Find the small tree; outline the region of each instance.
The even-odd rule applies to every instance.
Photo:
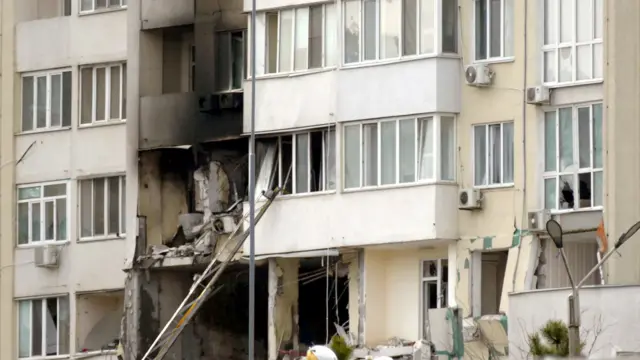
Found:
[[[569,356],[569,342],[568,327],[563,321],[557,320],[549,320],[539,331],[528,336],[531,356],[554,356],[565,357]],[[583,349],[585,344],[582,340],[578,347],[580,353]]]
[[[350,360],[351,356],[353,352],[353,348],[348,345],[345,340],[340,335],[336,334],[331,338],[330,345],[331,350],[335,353],[338,360]]]

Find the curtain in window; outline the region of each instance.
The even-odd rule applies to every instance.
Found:
[[[474,184],[477,185],[487,185],[487,170],[486,166],[487,152],[487,146],[486,141],[487,137],[486,132],[487,127],[483,125],[481,126],[476,126],[474,129]]]
[[[454,117],[442,116],[440,119],[441,136],[440,140],[441,160],[441,165],[440,169],[441,171],[440,178],[443,180],[449,180],[451,181],[455,179],[455,143],[454,145],[455,137]]]
[[[419,132],[418,137],[419,175],[420,180],[434,179],[434,141],[433,118],[431,117],[418,119],[418,130]]]
[[[360,141],[360,125],[354,126],[345,126],[344,130],[345,134],[344,136],[345,152],[345,188],[352,188],[360,186]]]
[[[377,178],[378,170],[377,166],[378,164],[378,124],[367,124],[363,125],[363,133],[364,139],[363,143],[364,169],[364,185],[369,186],[378,185],[378,176]]]
[[[490,134],[490,155],[491,167],[491,184],[498,184],[502,183],[501,174],[502,151],[501,148],[501,125],[499,124],[489,126]]]
[[[503,126],[503,183],[514,183],[514,123],[504,123]]]
[[[560,166],[559,171],[564,172],[571,171],[570,167],[574,165],[573,146],[572,108],[564,108],[559,110],[559,130]]]
[[[27,300],[25,301],[19,301],[18,319],[19,323],[19,358],[27,357],[31,356],[30,350],[31,308],[31,301]]]
[[[381,185],[396,184],[396,121],[381,122]]]
[[[324,133],[325,139],[325,155],[326,177],[325,190],[332,190],[336,189],[336,164],[335,160],[336,148],[335,131],[328,131]]]

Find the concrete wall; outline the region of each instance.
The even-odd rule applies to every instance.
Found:
[[[607,286],[603,287],[585,287],[580,292],[581,320],[582,320],[581,333],[586,344],[584,354],[590,354],[594,358],[604,358],[615,357],[615,351],[638,351],[640,340],[640,317],[637,311],[630,311],[638,308],[638,286]],[[561,320],[567,322],[568,312],[567,298],[570,293],[570,289],[563,289],[534,291],[509,294],[510,310],[508,317],[509,354],[512,359],[524,359],[529,350],[527,342],[527,335],[536,331],[549,320]]]

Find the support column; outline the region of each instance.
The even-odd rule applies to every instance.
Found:
[[[282,348],[299,349],[299,334],[298,323],[299,319],[298,308],[298,281],[299,259],[295,258],[270,258],[269,262],[268,285],[269,292],[268,305],[268,327],[268,350],[269,360],[275,360],[278,354],[278,350]]]

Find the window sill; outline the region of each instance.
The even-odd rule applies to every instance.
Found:
[[[112,126],[126,124],[126,119],[122,120],[115,120],[100,122],[96,122],[89,124],[80,124],[78,127],[79,131],[80,129],[97,128],[107,126]]]
[[[449,186],[457,186],[457,183],[455,181],[437,180],[439,181],[429,181],[415,182],[399,184],[395,184],[355,188],[344,189],[342,192],[346,194],[373,191],[408,188],[426,186],[440,185]]]
[[[582,80],[573,82],[557,83],[543,83],[543,85],[551,89],[568,88],[589,85],[600,84],[604,82],[604,80],[602,79],[592,79],[590,80]]]
[[[49,360],[56,359],[69,359],[70,357],[70,355],[53,355],[51,356],[44,356],[24,357],[20,357],[17,359],[22,360],[36,360],[45,359]]]
[[[328,190],[326,191],[321,191],[311,192],[292,194],[284,194],[279,195],[276,199],[276,201],[282,201],[291,199],[295,199],[311,197],[322,196],[336,194],[336,190]]]
[[[127,10],[127,6],[120,6],[122,7],[114,8],[109,8],[97,10],[81,11],[79,11],[78,16],[87,16],[114,12],[123,11]]]
[[[329,67],[299,71],[280,73],[272,73],[260,75],[256,75],[256,81],[263,80],[278,78],[286,78],[304,76],[333,71],[337,69],[336,65],[331,67]],[[251,77],[247,77],[247,81],[251,81]]]
[[[554,209],[550,210],[550,214],[553,216],[554,215],[563,215],[577,213],[585,213],[603,211],[603,206],[597,206],[595,207],[586,208],[572,209]]]
[[[41,241],[36,243],[24,244],[17,244],[16,247],[18,249],[31,249],[44,246],[51,245],[55,245],[62,246],[67,245],[71,242],[68,240],[61,240],[59,241]]]
[[[486,64],[488,65],[493,64],[510,63],[515,62],[515,56],[510,56],[508,57],[502,57],[492,58],[480,60],[475,60],[474,59],[473,64]]]
[[[14,135],[18,136],[23,136],[36,134],[47,133],[65,131],[70,130],[73,128],[70,126],[66,126],[64,127],[56,128],[52,128],[33,130],[19,132]]]
[[[93,351],[81,352],[76,353],[73,355],[73,359],[81,359],[98,356],[103,355],[113,355],[117,354],[117,350],[91,350]]]
[[[461,57],[456,54],[426,54],[424,55],[419,55],[396,58],[390,59],[378,60],[374,60],[345,64],[338,70],[347,70],[352,69],[372,67],[400,63],[439,58],[460,59]]]
[[[500,190],[511,189],[515,187],[514,183],[506,183],[508,184],[503,184],[483,185],[474,185],[472,189],[489,191],[492,190]]]
[[[76,243],[82,243],[99,242],[103,241],[120,240],[125,240],[126,238],[126,234],[122,234],[118,235],[113,235],[101,236],[89,237],[79,238]]]

